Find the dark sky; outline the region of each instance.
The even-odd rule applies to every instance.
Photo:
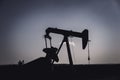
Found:
[[[25,62],[28,62],[35,59],[45,55],[41,50],[45,47],[43,35],[45,34],[45,29],[49,27],[53,27],[81,32],[85,29],[89,29],[90,36],[89,36],[91,41],[90,44],[91,62],[92,64],[115,63],[120,63],[120,41],[120,35],[119,37],[120,31],[120,1],[118,0],[1,0],[0,3],[0,64],[15,64],[20,59],[25,60]],[[76,38],[72,38],[70,44],[71,44],[73,60],[74,60],[74,64],[87,64],[87,48],[84,50],[82,50],[81,45],[81,39]],[[68,60],[65,46],[64,45],[59,55],[61,64],[62,63],[68,63]],[[54,47],[55,45],[57,48],[60,44],[61,39],[62,41],[62,36],[54,34],[52,34]]]

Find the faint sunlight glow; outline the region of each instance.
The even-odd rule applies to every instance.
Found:
[[[71,46],[75,47],[75,43],[72,41],[73,42],[69,41],[70,46]],[[66,43],[63,44],[66,45]],[[59,45],[61,44],[60,42]]]
[[[75,47],[75,43],[73,41],[68,43],[73,46],[74,47]]]

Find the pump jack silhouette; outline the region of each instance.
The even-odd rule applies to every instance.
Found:
[[[28,66],[33,66],[37,67],[35,66],[39,67],[37,66],[41,67],[42,71],[44,68],[44,72],[46,70],[48,71],[52,69],[52,64],[53,66],[54,62],[59,62],[59,60],[58,55],[64,42],[66,43],[66,44],[68,55],[70,65],[73,66],[73,61],[72,59],[70,47],[69,40],[68,38],[72,36],[73,37],[83,38],[82,39],[82,48],[85,49],[88,42],[88,38],[89,40],[88,35],[88,31],[86,28],[82,33],[78,32],[77,32],[66,30],[54,28],[47,28],[45,32],[47,33],[44,35],[46,48],[42,49],[44,50],[42,51],[46,53],[46,56],[44,57],[39,58],[26,64]],[[52,44],[51,39],[52,39],[50,35],[50,33],[58,34],[63,35],[64,38],[63,39],[58,49],[57,48],[52,46]],[[48,49],[47,43],[47,39],[50,40],[50,46]]]
[[[82,48],[85,49],[87,44],[89,40],[88,35],[88,31],[86,28],[82,33],[70,31],[69,30],[65,30],[54,28],[47,28],[46,30],[45,39],[46,49],[47,47],[47,43],[46,39],[47,37],[50,41],[50,45],[52,49],[52,45],[51,40],[52,39],[50,35],[49,34],[51,33],[63,35],[64,38],[63,39],[61,43],[59,48],[55,54],[58,55],[59,51],[60,51],[63,44],[65,41],[66,44],[68,55],[70,65],[73,65],[73,60],[72,59],[70,47],[69,40],[68,38],[72,36],[73,37],[74,37],[82,38]],[[52,63],[53,64],[54,63],[54,59]]]

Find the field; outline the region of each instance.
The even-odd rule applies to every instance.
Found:
[[[67,64],[54,64],[50,70],[47,70],[46,67],[41,67],[37,65],[30,65],[32,66],[24,65],[1,65],[0,68],[0,73],[2,78],[6,79],[10,78],[8,79],[17,80],[19,79],[24,80],[28,79],[37,80],[66,80],[64,79],[69,80],[67,79],[74,80],[120,80],[120,75],[119,77],[120,71],[120,64],[98,64],[100,65],[96,64],[92,65],[93,64],[89,65],[75,65],[71,66]]]

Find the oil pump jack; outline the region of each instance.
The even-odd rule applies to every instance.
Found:
[[[44,52],[46,52],[46,50],[50,49],[50,48],[47,48],[47,39],[51,40],[50,41],[51,50],[52,49],[54,49],[52,46],[51,39],[52,39],[50,35],[50,33],[53,33],[63,35],[64,38],[63,39],[58,49],[54,48],[57,50],[53,52],[55,53],[54,54],[58,55],[60,50],[61,50],[61,48],[64,42],[66,43],[66,44],[68,55],[70,65],[73,65],[73,60],[72,59],[70,47],[69,40],[68,38],[72,36],[73,37],[83,38],[82,39],[82,48],[85,49],[89,40],[88,37],[88,30],[86,29],[82,31],[82,33],[72,31],[60,29],[54,28],[50,28],[50,27],[46,29],[46,34],[44,35],[46,48],[43,49]],[[55,61],[58,62],[58,60],[56,61],[54,58],[52,61],[52,65],[54,62]]]

